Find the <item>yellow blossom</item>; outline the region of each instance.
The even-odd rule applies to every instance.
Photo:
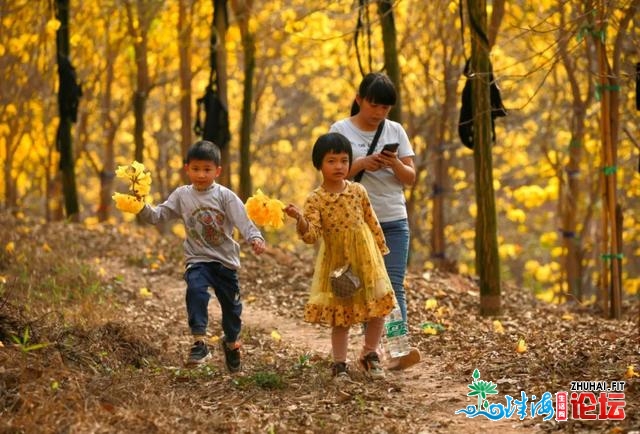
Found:
[[[61,25],[61,23],[59,20],[55,19],[52,18],[47,21],[45,28],[46,33],[50,36],[54,36]]]
[[[146,169],[142,163],[134,161],[132,163],[126,166],[118,166],[115,172],[117,177],[129,180],[129,191],[138,198],[144,198],[144,196],[148,195],[150,191],[150,187],[152,180],[150,172]]]
[[[526,343],[524,339],[519,339],[519,340],[516,347],[516,352],[521,353],[523,353],[527,351],[527,347]]]
[[[274,329],[271,333],[271,338],[277,342],[279,342],[281,339],[281,335],[275,330]]]
[[[139,292],[140,296],[145,297],[149,297],[152,295],[151,291],[147,288],[145,287],[143,287],[139,289]]]
[[[5,249],[6,253],[11,254],[15,251],[15,243],[12,241],[11,241],[6,244]]]
[[[496,333],[500,334],[504,334],[504,329],[502,324],[501,321],[497,320],[494,320],[493,323],[493,328]]]
[[[283,226],[284,222],[284,204],[279,200],[270,198],[263,193],[259,188],[254,195],[247,199],[245,206],[248,215],[251,220],[258,225],[263,226],[270,226],[274,228],[279,228]]]
[[[116,208],[122,211],[131,213],[136,214],[141,211],[144,206],[144,202],[136,197],[131,195],[118,193],[114,193],[112,197],[116,204]]]

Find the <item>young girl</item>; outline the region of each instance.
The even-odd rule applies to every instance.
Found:
[[[364,342],[359,359],[360,366],[373,378],[383,378],[384,374],[377,351],[384,328],[384,318],[395,306],[394,292],[386,272],[382,255],[388,252],[382,231],[369,200],[366,190],[358,183],[346,181],[352,162],[352,150],[349,141],[340,133],[329,133],[319,137],[312,150],[312,159],[314,167],[322,172],[323,184],[308,195],[302,212],[293,204],[286,206],[285,213],[297,220],[297,231],[304,242],[311,244],[321,240],[309,297],[305,310],[304,317],[306,322],[326,324],[332,327],[331,340],[334,363],[332,369],[334,376],[348,376],[346,366],[349,330],[351,325],[366,323]],[[336,296],[332,291],[330,276],[334,270],[341,268],[348,264],[361,283],[354,295],[347,297]]]

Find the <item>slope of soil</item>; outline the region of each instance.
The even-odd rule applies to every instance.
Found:
[[[275,248],[256,258],[243,246],[243,266],[240,275],[245,303],[243,337],[243,373],[231,376],[224,369],[221,351],[216,351],[209,366],[188,370],[182,364],[190,343],[186,328],[180,242],[171,235],[160,236],[153,228],[97,226],[92,228],[69,224],[35,224],[0,215],[0,247],[14,241],[15,251],[0,255],[0,403],[0,432],[149,432],[398,433],[478,433],[493,429],[503,432],[632,432],[640,427],[638,377],[624,378],[628,365],[639,367],[640,344],[637,331],[638,303],[625,307],[625,321],[602,320],[591,308],[541,305],[524,288],[503,288],[502,333],[492,322],[497,319],[478,316],[479,293],[475,281],[465,276],[435,273],[410,273],[407,280],[412,342],[423,354],[423,362],[403,372],[388,372],[386,380],[371,382],[352,365],[351,380],[337,383],[329,377],[329,330],[300,321],[314,259],[311,248],[294,253]],[[571,380],[625,380],[626,418],[622,421],[542,421],[542,416],[504,419],[495,423],[483,417],[470,419],[455,412],[477,402],[477,398],[466,396],[476,368],[482,379],[496,384],[499,394],[487,398],[492,403],[505,403],[505,393],[519,399],[521,391],[529,397],[568,390]],[[210,307],[212,348],[220,334],[218,306],[213,298]],[[351,333],[350,358],[355,359],[361,339],[358,329]],[[84,287],[85,297],[64,297],[64,287]],[[424,333],[422,325],[430,322],[445,330],[434,335]],[[33,289],[39,279],[52,289],[46,296]],[[515,352],[516,342],[523,337],[527,344],[527,352]],[[72,278],[75,266],[83,269],[80,277]]]

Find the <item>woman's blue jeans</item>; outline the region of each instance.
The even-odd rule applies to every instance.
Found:
[[[405,219],[381,223],[381,226],[385,237],[386,243],[390,251],[384,258],[386,269],[395,293],[396,299],[401,311],[404,322],[408,325],[407,318],[407,310],[404,283],[407,265],[409,248],[410,236],[408,221],[405,217]]]
[[[241,330],[241,322],[242,304],[240,298],[239,285],[236,271],[228,268],[217,262],[202,262],[189,265],[184,275],[187,284],[186,297],[186,304],[189,327],[193,335],[206,335],[208,322],[208,305],[210,297],[209,288],[212,288],[221,306],[222,326],[225,342],[236,342]]]

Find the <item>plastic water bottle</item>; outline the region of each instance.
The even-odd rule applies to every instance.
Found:
[[[407,328],[402,316],[400,308],[397,305],[392,312],[385,319],[385,333],[386,348],[390,358],[397,358],[409,354],[410,350]]]

